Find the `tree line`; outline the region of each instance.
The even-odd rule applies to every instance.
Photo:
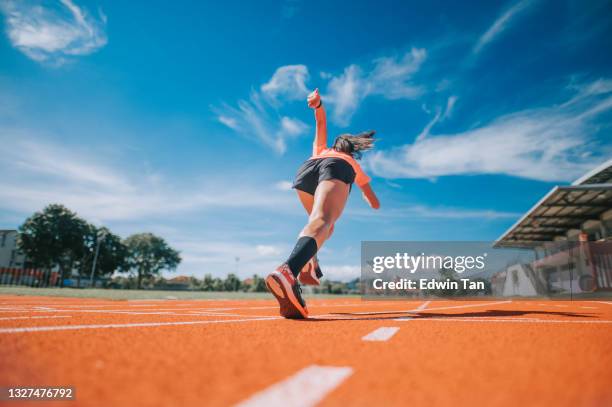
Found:
[[[88,222],[61,204],[51,204],[27,218],[18,230],[18,248],[25,255],[28,266],[45,270],[48,277],[52,269],[60,273],[60,285],[64,286],[64,280],[76,273],[77,277],[77,286],[81,285],[81,278],[89,278],[94,270],[93,278],[110,277],[115,271],[136,277],[136,288],[141,288],[143,279],[159,275],[162,270],[174,271],[181,261],[180,253],[169,246],[164,239],[151,233],[138,233],[122,239],[105,227],[98,227]]]
[[[161,276],[156,276],[146,279],[143,283],[143,287],[148,289],[169,290],[209,291],[222,292],[267,292],[265,279],[256,274],[249,278],[242,280],[234,273],[230,273],[224,278],[215,277],[210,274],[205,274],[202,279],[192,276],[179,276],[178,278],[168,279]],[[320,286],[312,287],[311,292],[317,294],[360,294],[359,280],[358,278],[348,282],[344,282],[327,280],[323,280]],[[136,283],[134,277],[117,275],[108,283],[109,287],[116,288],[135,288]],[[181,280],[179,283],[175,280]]]

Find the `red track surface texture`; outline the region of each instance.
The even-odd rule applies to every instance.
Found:
[[[356,299],[309,300],[310,321],[280,320],[274,301],[112,301],[59,298],[2,296],[0,302],[0,386],[74,386],[77,401],[23,403],[4,400],[3,405],[132,406],[284,405],[361,406],[401,405],[424,406],[450,405],[525,406],[612,406],[612,302],[485,301],[477,302],[369,302]]]

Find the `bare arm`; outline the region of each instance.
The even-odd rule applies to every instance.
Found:
[[[319,153],[327,147],[327,136],[326,113],[321,101],[318,89],[317,89],[308,96],[308,106],[314,109],[316,124],[316,128],[315,139],[313,145],[313,156]]]
[[[380,203],[376,195],[371,187],[369,183],[366,184],[360,187],[362,191],[363,195],[363,197],[370,206],[374,209],[379,209],[380,207]]]

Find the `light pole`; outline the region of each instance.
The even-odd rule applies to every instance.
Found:
[[[97,236],[96,248],[92,266],[90,277],[90,287],[93,287],[94,278],[97,260],[98,258],[101,242],[106,236],[106,232],[104,231],[99,231],[96,236]]]

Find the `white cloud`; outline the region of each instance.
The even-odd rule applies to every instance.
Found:
[[[279,247],[271,245],[256,245],[255,248],[256,251],[259,255],[264,257],[269,256],[279,256],[282,252],[282,251]]]
[[[322,264],[321,267],[324,274],[324,279],[336,281],[349,281],[360,277],[361,271],[360,266],[356,265],[328,265]]]
[[[275,186],[278,190],[285,191],[289,191],[292,189],[293,183],[290,181],[280,181],[276,183]]]
[[[440,120],[441,115],[441,111],[438,109],[432,120],[426,124],[426,125],[416,138],[417,141],[420,141],[426,138],[429,134],[434,125]]]
[[[420,68],[428,55],[424,49],[413,48],[403,56],[389,57],[382,57],[374,60],[372,69],[366,72],[360,66],[353,64],[345,68],[342,74],[338,76],[332,76],[328,84],[324,100],[332,106],[332,121],[341,126],[347,126],[363,100],[369,96],[380,96],[388,100],[407,99],[415,99],[422,95],[424,90],[421,86],[415,85],[411,82],[412,77]]]
[[[495,20],[493,24],[488,28],[486,32],[481,35],[472,49],[472,53],[475,54],[481,52],[484,47],[491,42],[504,31],[509,27],[513,19],[515,19],[519,14],[527,9],[536,2],[534,0],[522,0],[516,3]]]
[[[275,100],[281,98],[289,100],[304,100],[309,93],[305,85],[309,78],[308,68],[304,65],[286,65],[278,68],[269,81],[261,86],[261,92],[266,96]]]
[[[367,218],[382,219],[380,218],[399,219],[477,219],[481,220],[485,219],[489,220],[504,219],[515,219],[521,215],[521,213],[509,212],[486,209],[469,209],[449,207],[439,207],[419,205],[411,205],[411,206],[391,208],[384,208],[376,212],[369,210],[353,209],[347,211],[347,215],[356,220]]]
[[[444,113],[442,116],[441,120],[445,120],[451,117],[454,109],[454,107],[457,101],[458,97],[453,95],[454,96],[450,96],[447,100],[446,108]]]
[[[379,95],[391,100],[398,99],[414,99],[421,95],[424,90],[419,86],[415,86],[409,82],[411,78],[420,68],[427,56],[426,50],[422,49],[413,48],[402,57],[384,57],[374,60],[375,66],[367,80],[368,84],[368,94]]]
[[[170,244],[180,250],[182,259],[180,272],[194,275],[200,278],[209,273],[215,276],[224,277],[230,272],[236,272],[240,278],[250,277],[254,274],[264,276],[276,268],[284,260],[282,256],[289,253],[290,246],[281,244],[254,245],[234,240],[229,241],[223,240],[211,240],[201,239],[197,237],[181,236],[175,238],[171,236],[167,239]]]
[[[324,96],[326,102],[331,104],[332,108],[332,113],[331,117],[334,122],[341,126],[345,126],[349,124],[350,120],[362,101],[367,96],[365,93],[366,86],[361,69],[356,65],[349,65],[340,76],[331,78]]]
[[[257,141],[267,146],[280,154],[285,153],[287,140],[305,134],[309,127],[299,119],[280,115],[277,111],[279,105],[285,102],[305,98],[307,93],[305,82],[308,77],[308,69],[302,65],[292,65],[278,68],[270,80],[261,86],[261,92],[252,91],[248,100],[239,100],[236,107],[228,105],[213,108],[219,122],[243,136]]]
[[[456,96],[450,96],[447,100],[446,106],[444,112],[442,112],[441,108],[437,108],[434,117],[426,125],[421,132],[416,138],[416,141],[421,141],[429,136],[430,132],[435,125],[439,122],[443,121],[447,119],[452,115],[452,111],[456,102],[457,98]],[[428,113],[431,112],[423,105],[423,110]]]
[[[585,85],[577,95],[564,104],[543,108],[525,110],[499,117],[486,125],[458,133],[439,135],[419,139],[414,142],[389,151],[376,152],[368,156],[366,161],[375,175],[392,178],[430,178],[449,175],[501,174],[545,181],[569,181],[580,175],[593,166],[593,159],[588,155],[590,136],[598,127],[593,123],[598,114],[612,110],[612,91],[604,86],[606,82],[600,82],[599,86]]]
[[[229,117],[223,115],[219,115],[217,120],[226,126],[232,129],[237,130],[239,129],[239,125],[237,120],[235,118]]]
[[[107,37],[105,32],[106,16],[100,11],[97,17],[91,15],[84,9],[79,7],[70,0],[60,0],[60,4],[55,7],[39,1],[19,1],[5,0],[0,2],[0,10],[5,15],[7,33],[12,45],[32,59],[39,62],[48,62],[60,65],[70,56],[92,54],[107,43]]]
[[[24,133],[2,128],[0,142],[0,155],[4,158],[0,163],[0,171],[3,175],[3,182],[0,191],[0,209],[26,214],[39,210],[50,203],[62,203],[92,221],[144,219],[153,216],[163,216],[217,208],[249,208],[276,211],[284,207],[293,208],[295,199],[262,181],[259,185],[252,179],[246,184],[227,188],[226,182],[209,178],[203,182],[188,181],[183,184],[168,180],[160,174],[144,174],[138,170],[131,172],[126,169],[120,170],[113,162],[102,162],[103,158],[81,151],[24,138]]]

